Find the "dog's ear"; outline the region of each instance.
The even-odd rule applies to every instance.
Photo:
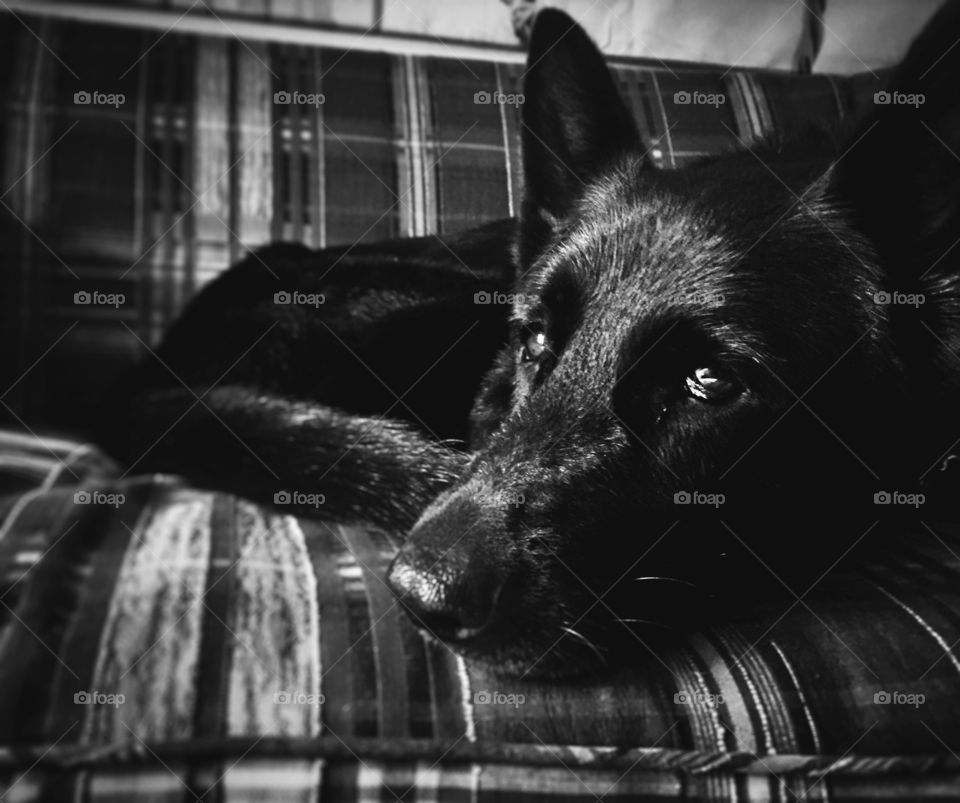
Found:
[[[845,152],[835,167],[832,182],[835,193],[854,210],[859,225],[878,246],[884,263],[893,266],[894,275],[887,277],[893,286],[903,289],[921,280],[921,274],[949,251],[960,232],[960,45],[960,3],[953,1],[944,6],[923,29],[899,67],[892,74],[886,90],[876,93],[873,110],[846,146]],[[949,260],[955,267],[960,264],[960,251]]]
[[[571,210],[589,182],[625,151],[641,151],[641,141],[633,118],[621,97],[600,52],[581,27],[565,13],[548,7],[537,14],[531,35],[527,69],[524,78],[524,104],[522,112],[522,139],[525,191],[523,217],[524,265],[543,241]]]

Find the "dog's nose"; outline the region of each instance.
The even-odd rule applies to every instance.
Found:
[[[491,624],[495,616],[499,585],[469,571],[460,573],[441,566],[433,568],[415,565],[408,555],[400,554],[394,561],[388,576],[389,584],[414,622],[441,640],[452,642],[464,642],[476,637]]]
[[[471,519],[469,510],[460,509],[455,512],[446,512],[413,530],[407,542],[394,559],[388,574],[388,583],[414,622],[441,640],[452,642],[464,642],[476,637],[492,626],[500,612],[505,579],[499,568],[481,548],[484,539],[476,518]]]

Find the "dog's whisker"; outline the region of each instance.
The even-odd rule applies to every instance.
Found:
[[[605,667],[608,663],[606,657],[602,654],[597,646],[586,637],[572,628],[565,626],[561,626],[561,630],[570,635],[576,638],[586,645],[598,658],[602,662]]]
[[[689,581],[678,578],[666,576],[643,576],[634,578],[635,581],[658,581],[671,582],[686,585],[692,588],[697,588],[697,585]]]

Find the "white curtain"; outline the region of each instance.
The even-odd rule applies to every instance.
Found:
[[[805,22],[805,0],[572,0],[548,0],[539,4],[562,8],[582,23],[607,54],[684,60],[792,70]],[[915,35],[943,0],[826,0],[822,50],[814,65],[814,71],[844,73],[872,70],[895,64]],[[441,37],[504,44],[516,43],[506,6],[499,0],[370,0],[370,6],[361,13],[362,2],[342,0],[345,24],[371,24],[381,12],[383,31],[425,34]],[[334,1],[330,16],[339,16]]]

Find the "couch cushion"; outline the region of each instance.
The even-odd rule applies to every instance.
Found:
[[[766,799],[783,786],[813,799],[851,799],[909,779],[913,799],[960,781],[960,762],[949,752],[960,746],[960,664],[951,647],[960,637],[960,527],[924,524],[894,541],[883,540],[852,568],[829,574],[800,597],[759,602],[750,615],[676,638],[635,665],[575,682],[553,684],[500,680],[411,629],[382,579],[395,542],[378,530],[289,517],[228,495],[199,492],[165,476],[111,477],[110,466],[91,446],[3,436],[0,475],[9,492],[0,497],[0,768],[20,800],[71,789],[105,799],[149,789],[159,800],[214,786],[229,799],[259,799],[266,789],[305,801],[321,790],[339,799],[367,799],[417,786],[417,799],[516,799],[536,791],[590,799],[639,795]],[[39,487],[23,488],[25,470]]]

